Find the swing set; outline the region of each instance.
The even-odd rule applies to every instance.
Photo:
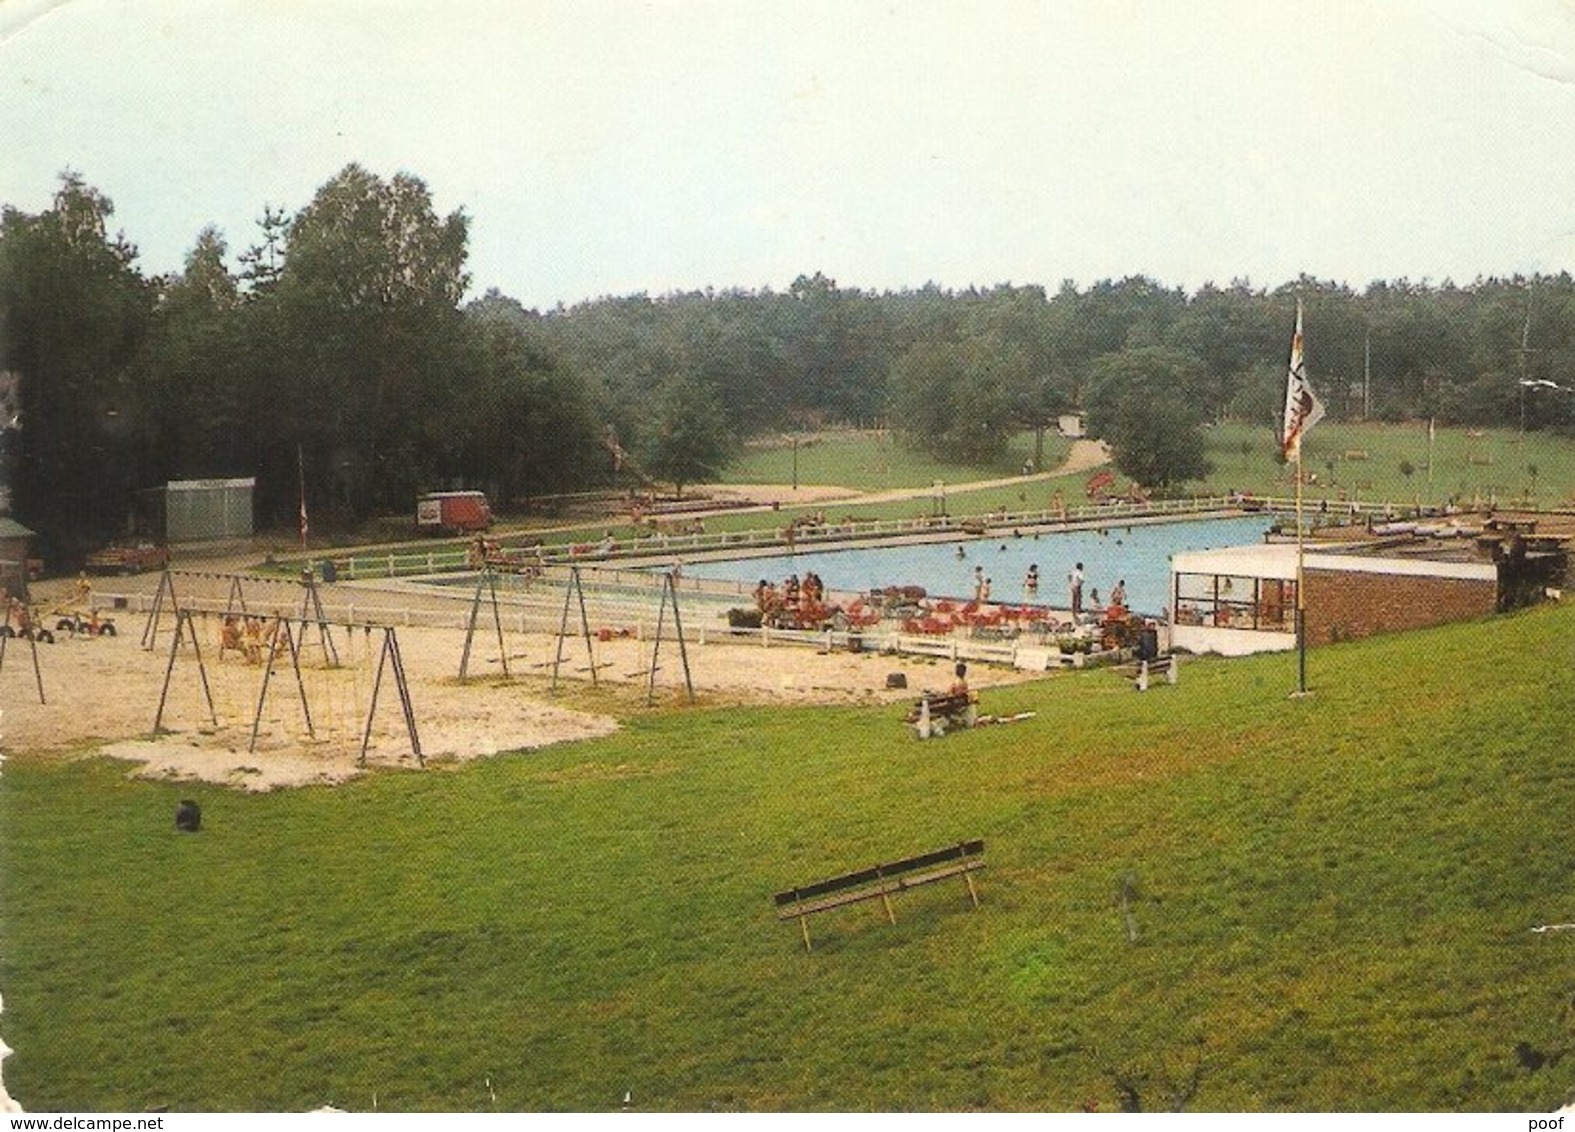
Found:
[[[219,632],[219,663],[227,651],[235,651],[262,670],[251,719],[248,752],[256,751],[274,676],[287,656],[307,736],[318,742],[321,711],[315,720],[303,665],[310,633],[315,627],[325,670],[345,668],[328,618],[309,576],[303,576],[304,591],[296,615],[259,614],[248,606],[244,589],[242,576],[217,574],[187,575],[228,583],[228,594]],[[143,648],[151,650],[156,643],[160,620],[167,614],[173,618],[173,633],[153,727],[154,736],[167,733],[164,722],[178,659],[187,651],[194,660],[209,724],[216,730],[221,724],[196,622],[200,618],[205,622],[211,614],[184,606],[175,591],[175,570],[165,572],[143,633]],[[374,731],[378,703],[386,674],[392,676],[411,750],[418,764],[424,765],[414,707],[395,628],[391,625],[363,622],[341,622],[353,670],[359,683],[360,669],[354,660],[354,630],[361,630],[365,644],[364,655],[370,656],[372,633],[382,633],[379,658],[370,687],[370,701],[360,733],[359,765],[365,766]]]
[[[612,665],[596,661],[594,636],[590,626],[584,582],[580,566],[571,564],[564,588],[564,599],[556,631],[552,658],[530,667],[551,669],[550,691],[557,692],[561,669],[566,659],[565,646],[571,636],[579,636],[585,643],[587,665],[574,670],[588,673],[593,687],[598,686],[598,671]],[[499,660],[505,678],[512,678],[497,592],[496,570],[488,564],[479,575],[467,619],[465,639],[458,673],[461,684],[466,681],[474,644],[484,605],[490,610],[492,626],[498,642]],[[695,703],[695,696],[686,645],[683,638],[675,574],[664,574],[654,642],[649,666],[629,676],[645,676],[647,680],[647,706],[654,702],[656,673],[660,670],[659,657],[665,635],[667,606],[671,603],[673,632],[679,649],[689,703]],[[571,628],[571,612],[578,608],[578,633]]]
[[[580,634],[586,645],[587,665],[575,671],[588,672],[593,686],[598,684],[598,670],[609,666],[597,662],[587,609],[584,587],[579,566],[571,566],[568,580],[565,587],[564,602],[556,634],[553,659],[529,666],[552,669],[551,690],[556,692],[562,664],[565,658],[564,645],[570,635],[569,622],[571,608],[577,597],[579,610]],[[499,661],[505,679],[513,679],[508,665],[511,658],[504,640],[501,612],[497,597],[496,570],[488,564],[480,573],[467,620],[466,633],[459,669],[460,682],[465,683],[484,597],[489,599],[488,606],[498,643]],[[516,654],[516,659],[525,654]]]
[[[33,634],[24,634],[31,651],[32,662],[39,702],[42,706],[46,704],[44,687],[38,653],[37,640]],[[0,634],[0,671],[3,671],[7,647],[10,640],[14,639],[10,633]]]

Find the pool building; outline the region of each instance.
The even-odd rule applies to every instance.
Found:
[[[1308,646],[1484,616],[1526,606],[1560,592],[1570,580],[1570,548],[1575,542],[1575,517],[1543,518],[1543,533],[1536,519],[1488,519],[1475,528],[1456,524],[1394,524],[1374,529],[1348,528],[1308,540],[1304,546],[1305,626]],[[1262,544],[1177,553],[1171,565],[1171,647],[1199,653],[1234,655],[1295,648],[1297,556],[1294,541],[1275,541]]]

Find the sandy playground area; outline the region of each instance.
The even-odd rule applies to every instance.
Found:
[[[220,658],[217,618],[193,618],[204,663],[200,670],[190,644],[183,644],[170,667],[172,628],[167,618],[149,649],[142,646],[146,615],[126,615],[112,638],[57,634],[56,643],[35,646],[14,638],[0,656],[0,753],[76,757],[98,753],[128,761],[141,777],[214,782],[252,791],[343,782],[360,774],[363,736],[372,715],[366,768],[417,768],[393,674],[374,677],[385,647],[380,631],[331,629],[338,665],[329,665],[315,627],[303,643],[300,681],[285,655],[273,667],[262,712],[258,712],[265,669],[231,652]],[[423,758],[428,768],[605,735],[618,728],[618,716],[644,710],[654,645],[629,638],[593,643],[598,688],[591,688],[586,642],[578,637],[563,641],[559,694],[550,690],[551,664],[560,644],[553,635],[510,633],[505,639],[511,679],[503,681],[497,639],[478,632],[465,684],[458,681],[464,631],[410,626],[396,632]],[[889,703],[894,721],[919,690],[949,687],[950,665],[925,658],[822,651],[803,646],[730,643],[689,644],[690,675],[699,703]],[[831,486],[733,485],[720,491],[762,503],[905,498],[926,495],[928,488],[868,496]],[[654,687],[658,706],[687,702],[677,643],[663,640]],[[1109,455],[1099,442],[1079,440],[1056,475],[1103,464]],[[975,689],[1033,678],[1033,674],[977,665],[968,674]],[[55,580],[34,595],[43,608],[69,600],[70,580]],[[168,695],[157,737],[153,728],[168,669]],[[128,587],[150,592],[158,577],[144,574]],[[238,560],[202,564],[217,570],[245,570]],[[892,673],[906,676],[905,691],[886,687]]]
[[[141,645],[145,616],[125,617],[116,637],[59,636],[53,645],[10,639],[0,663],[0,752],[76,757],[97,753],[131,761],[136,775],[174,780],[199,779],[253,791],[344,781],[361,773],[361,745],[384,644],[381,631],[332,627],[329,636],[340,663],[333,667],[314,625],[302,641],[300,678],[282,649],[270,675],[255,748],[249,749],[265,668],[231,652],[219,659],[218,620],[194,618],[203,664],[184,640],[170,668],[173,631],[166,617],[151,650]],[[554,635],[510,633],[505,637],[511,680],[502,679],[497,638],[476,634],[465,684],[457,679],[465,634],[459,629],[400,627],[395,634],[427,768],[604,735],[619,727],[616,715],[644,711],[654,644],[628,638],[593,643],[599,687],[590,687],[588,645],[580,636],[564,640],[558,694],[550,690],[551,666],[559,642]],[[890,703],[893,715],[922,688],[942,689],[950,683],[949,665],[920,658],[819,651],[804,646],[689,642],[687,653],[699,703]],[[391,664],[384,666],[365,763],[372,768],[416,768]],[[686,703],[681,657],[675,640],[662,641],[654,693],[657,706]],[[1022,680],[1027,674],[975,665],[969,679],[975,688]],[[167,669],[170,674],[160,736],[152,733]],[[894,672],[905,673],[908,690],[889,690],[885,681]],[[35,647],[45,702],[40,703],[33,661]],[[211,715],[202,684],[205,671],[213,706]],[[308,732],[301,690],[313,721]]]

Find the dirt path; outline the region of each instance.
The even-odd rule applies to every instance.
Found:
[[[1103,441],[1080,439],[1075,441],[1067,457],[1060,466],[1051,471],[947,485],[950,492],[963,492],[1043,481],[1092,469],[1108,462],[1110,457],[1108,448]],[[906,489],[858,496],[857,502],[883,502],[917,498],[928,498],[933,494],[934,488],[927,486],[915,489]]]

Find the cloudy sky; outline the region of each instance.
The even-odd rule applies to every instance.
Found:
[[[1575,5],[1568,0],[1328,0],[1316,4],[1254,0],[272,0],[0,0],[0,202],[31,212],[46,208],[60,171],[71,167],[109,196],[146,272],[177,270],[203,225],[217,225],[235,252],[254,241],[265,204],[296,211],[347,162],[423,178],[441,209],[470,215],[473,291],[495,287],[535,308],[606,294],[727,286],[784,288],[799,274],[820,271],[849,287],[1091,282],[1141,273],[1184,288],[1239,278],[1270,288],[1304,273],[1361,287],[1373,279],[1454,280],[1575,268]]]

